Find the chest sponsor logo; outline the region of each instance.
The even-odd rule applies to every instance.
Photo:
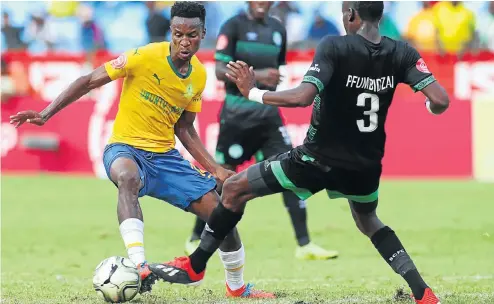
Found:
[[[141,98],[156,105],[161,108],[164,113],[168,115],[173,114],[181,115],[184,109],[177,106],[172,105],[169,103],[163,98],[159,96],[145,90],[141,90],[140,94]]]
[[[247,40],[252,41],[254,41],[258,39],[258,34],[254,32],[249,32],[246,34]]]

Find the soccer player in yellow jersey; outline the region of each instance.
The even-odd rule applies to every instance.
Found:
[[[10,117],[12,123],[18,127],[26,122],[41,126],[59,111],[93,89],[120,78],[124,78],[119,107],[112,135],[102,157],[109,178],[118,188],[118,205],[117,210],[121,233],[130,259],[137,265],[142,279],[141,292],[150,291],[153,283],[159,277],[182,282],[189,278],[190,285],[200,283],[204,273],[204,266],[191,264],[188,257],[173,262],[189,266],[187,274],[178,273],[165,264],[160,264],[151,271],[144,254],[144,230],[143,217],[138,198],[147,195],[167,202],[177,207],[195,214],[206,221],[221,200],[215,190],[217,183],[221,185],[234,172],[224,169],[214,161],[201,142],[193,125],[196,115],[201,109],[201,96],[206,83],[206,70],[195,55],[205,34],[205,8],[201,3],[176,1],[171,10],[171,24],[172,38],[171,42],[152,43],[129,51],[75,81],[41,112],[24,111]],[[274,298],[273,294],[253,289],[243,281],[244,249],[237,232],[233,231],[222,241],[208,239],[201,243],[206,252],[216,249],[221,242],[219,254],[225,268],[227,297]],[[176,135],[191,154],[207,171],[196,168],[174,149]]]

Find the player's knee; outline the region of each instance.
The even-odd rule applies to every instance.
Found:
[[[117,175],[117,185],[120,191],[121,190],[125,191],[138,192],[139,190],[140,182],[140,178],[138,174],[138,173],[127,170],[121,170]]]
[[[242,188],[241,181],[237,176],[233,176],[227,180],[223,186],[222,201],[223,205],[228,209],[232,210],[236,210],[238,206],[242,203],[239,198],[240,198],[243,192]]]
[[[373,234],[383,226],[382,222],[379,219],[375,211],[372,212],[364,214],[363,213],[359,214],[356,215],[355,222],[357,226],[357,227],[362,233],[370,238]]]

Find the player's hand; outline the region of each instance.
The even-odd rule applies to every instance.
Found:
[[[14,125],[17,129],[19,127],[26,122],[32,124],[39,126],[40,126],[44,125],[46,121],[42,116],[41,114],[37,112],[32,110],[27,110],[29,111],[22,111],[17,113],[17,114],[10,116],[10,123]]]
[[[255,76],[256,80],[260,82],[262,84],[273,88],[277,86],[283,79],[278,69],[270,68],[265,68],[267,69],[256,70],[255,72]]]
[[[250,90],[255,87],[255,74],[253,68],[248,66],[245,62],[241,61],[234,62],[230,61],[227,65],[229,72],[225,74],[228,79],[236,84],[239,90],[245,98],[248,98]]]
[[[220,167],[216,172],[214,175],[216,179],[217,184],[216,191],[220,194],[221,194],[223,185],[226,180],[230,177],[236,174],[236,172]]]

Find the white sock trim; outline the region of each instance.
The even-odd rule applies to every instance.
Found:
[[[146,260],[144,252],[144,224],[141,220],[134,218],[130,218],[123,221],[120,225],[119,229],[127,251],[129,258],[134,264],[138,265],[142,263]]]
[[[245,252],[243,244],[242,244],[239,250],[231,252],[225,252],[218,250],[220,258],[225,268],[226,282],[231,290],[236,290],[244,286],[243,274],[244,270],[245,258]]]

